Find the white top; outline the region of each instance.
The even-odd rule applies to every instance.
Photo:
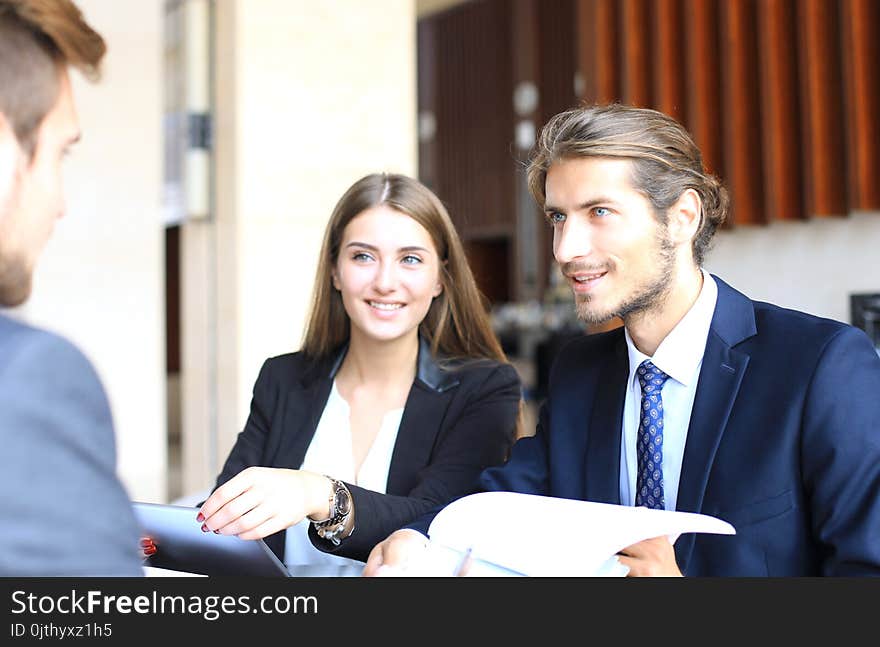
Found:
[[[629,377],[624,406],[623,427],[621,436],[620,501],[626,505],[635,505],[635,499],[638,457],[636,449],[641,397],[641,388],[635,372],[644,359],[650,359],[654,365],[669,376],[662,389],[664,428],[662,448],[662,469],[664,484],[665,509],[675,511],[686,438],[708,334],[717,299],[717,284],[707,272],[702,270],[703,284],[699,296],[688,312],[661,342],[653,357],[646,356],[636,348],[628,331],[624,331],[629,359]]]
[[[323,474],[376,492],[385,493],[391,460],[404,408],[389,410],[383,417],[380,429],[359,470],[355,475],[350,419],[350,409],[346,400],[340,395],[334,379],[329,397],[303,461],[301,469]],[[322,552],[314,547],[308,537],[309,519],[304,520],[286,530],[284,561],[293,576],[360,576],[364,566],[362,562]]]

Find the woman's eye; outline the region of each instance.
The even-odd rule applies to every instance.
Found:
[[[356,252],[352,257],[353,260],[361,262],[365,262],[373,259],[369,254],[363,252]]]
[[[402,258],[402,262],[405,264],[418,264],[423,261],[418,257],[413,255],[408,255]]]

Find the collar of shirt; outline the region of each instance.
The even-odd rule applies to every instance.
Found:
[[[697,370],[701,363],[717,299],[717,285],[709,273],[701,269],[703,277],[703,285],[696,301],[684,316],[659,345],[653,357],[649,357],[637,349],[627,329],[625,335],[629,360],[629,385],[634,384],[637,367],[646,359],[650,359],[655,366],[678,382],[687,387],[698,374]]]

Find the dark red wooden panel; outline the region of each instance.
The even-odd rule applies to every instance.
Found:
[[[802,101],[804,116],[804,140],[805,182],[808,213],[812,216],[839,216],[847,214],[847,166],[845,143],[843,96],[843,74],[841,58],[839,3],[834,0],[801,0],[796,6],[801,33],[799,54],[801,67],[804,72],[802,79],[803,90]]]
[[[766,211],[770,219],[793,220],[807,218],[804,202],[804,179],[802,173],[801,117],[798,74],[797,43],[794,0],[764,0],[758,4],[759,48],[761,63],[759,68],[762,115],[761,124],[765,167]]]

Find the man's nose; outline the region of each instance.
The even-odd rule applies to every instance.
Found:
[[[568,218],[562,225],[554,230],[553,243],[554,256],[557,262],[562,265],[575,259],[588,256],[592,250],[591,232],[589,226],[579,223],[576,219]]]

